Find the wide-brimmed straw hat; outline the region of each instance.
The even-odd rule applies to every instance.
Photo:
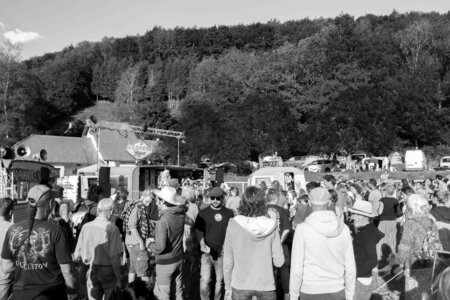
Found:
[[[164,201],[173,205],[181,205],[181,203],[176,200],[176,194],[177,196],[176,189],[174,188],[169,186],[165,186],[160,190],[156,190],[158,189],[153,190],[153,193]]]
[[[356,200],[352,208],[348,208],[349,211],[355,214],[362,215],[371,218],[375,217],[374,216],[372,212],[372,205],[370,202],[363,200]]]

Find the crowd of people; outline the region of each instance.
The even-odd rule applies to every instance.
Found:
[[[322,182],[309,182],[304,189],[295,191],[291,185],[285,192],[277,181],[247,187],[241,194],[238,188],[212,183],[202,191],[189,184],[180,185],[172,180],[161,182],[157,188],[143,191],[137,201],[128,201],[128,191],[122,186],[110,197],[104,197],[102,188],[92,184],[85,202],[76,205],[60,197],[61,193],[44,183],[31,188],[28,194],[30,213],[29,219],[13,224],[9,223],[15,205],[10,198],[0,199],[0,240],[2,244],[0,276],[0,299],[196,299],[234,300],[267,299],[334,299],[361,300],[368,299],[383,286],[378,279],[383,276],[405,284],[401,294],[407,299],[421,299],[427,295],[450,299],[450,269],[446,269],[445,251],[450,251],[450,194],[447,180],[438,175],[434,178],[416,182],[405,180],[398,183],[387,177],[367,182],[356,180],[337,181],[333,175],[325,175]],[[440,267],[432,266],[437,256]]]

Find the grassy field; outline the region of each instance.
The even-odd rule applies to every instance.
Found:
[[[342,172],[317,173],[305,172],[305,177],[307,182],[315,181],[320,182],[326,174],[330,174],[334,175],[338,180],[347,180],[351,179],[358,180],[363,180],[367,181],[372,178],[379,179],[383,172],[363,172],[346,171]],[[437,174],[441,174],[444,177],[450,176],[450,171],[423,171],[419,172],[388,172],[390,178],[392,178],[397,181],[405,178],[412,180],[423,180],[426,178],[432,178],[434,179]],[[225,182],[248,182],[248,176],[237,176],[233,174],[225,174]]]
[[[348,179],[362,180],[360,179],[367,181],[372,178],[379,179],[383,172],[378,171],[370,172],[363,172],[346,171],[342,172],[320,173],[305,173],[305,177],[307,182],[314,181],[321,181],[324,175],[328,174],[332,174],[339,180],[350,180]],[[388,172],[390,178],[392,178],[395,180],[400,180],[406,178],[412,180],[423,180],[426,178],[433,178],[433,180],[438,173],[445,177],[450,175],[450,171],[421,171],[419,172]]]

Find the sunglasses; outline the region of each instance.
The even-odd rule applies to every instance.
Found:
[[[222,200],[222,197],[210,197],[211,200],[220,200],[218,201]]]

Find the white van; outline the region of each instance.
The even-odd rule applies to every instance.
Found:
[[[405,154],[405,171],[422,171],[427,170],[427,162],[426,157],[423,151],[421,150],[407,150]]]
[[[250,175],[248,181],[248,186],[254,186],[259,187],[263,181],[267,187],[270,187],[272,182],[276,180],[284,190],[288,190],[290,184],[293,184],[296,192],[299,193],[300,189],[306,189],[306,181],[305,176],[303,171],[297,168],[293,167],[267,167],[265,168],[261,168]]]

